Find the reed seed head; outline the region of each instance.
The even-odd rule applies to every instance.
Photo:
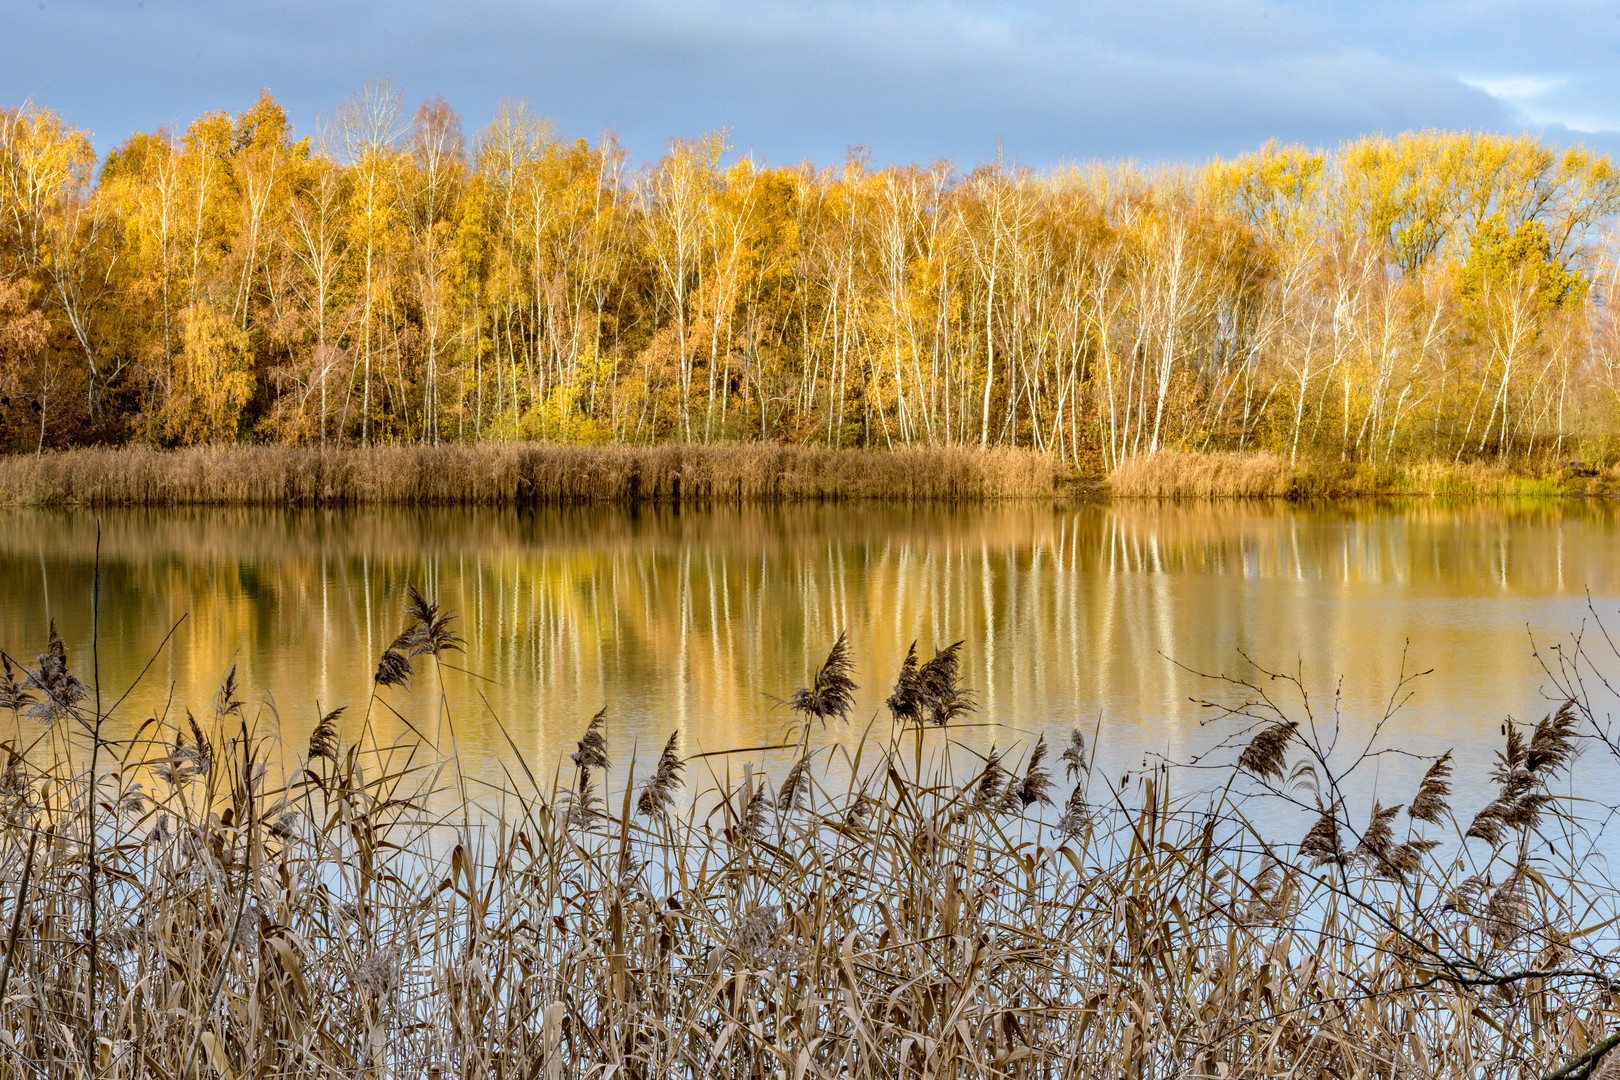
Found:
[[[809,770],[809,755],[807,750],[793,763],[785,777],[778,796],[778,805],[785,813],[797,809],[808,793],[810,777]]]
[[[664,817],[673,805],[676,790],[683,785],[682,773],[685,766],[679,755],[679,731],[672,731],[660,756],[652,778],[646,782],[637,802],[637,812],[643,816]]]
[[[1522,861],[1500,885],[1493,890],[1479,918],[1481,928],[1492,945],[1498,949],[1510,946],[1533,928],[1529,924],[1531,880]]]
[[[1379,876],[1402,880],[1412,867],[1410,853],[1395,843],[1392,824],[1401,807],[1397,805],[1385,808],[1375,801],[1369,822],[1352,856]]]
[[[460,651],[465,642],[448,629],[455,616],[442,611],[437,603],[431,603],[426,600],[413,582],[408,587],[406,610],[415,634],[410,653],[412,657],[427,654],[438,656],[447,651]]]
[[[840,632],[825,662],[817,672],[810,688],[797,689],[789,700],[790,707],[807,717],[823,722],[833,718],[844,719],[853,706],[853,692],[858,688],[852,679],[853,663],[846,635]]]
[[[922,718],[923,692],[915,640],[909,647],[894,688],[885,703],[895,722],[919,722]]]
[[[1297,730],[1297,722],[1287,721],[1266,726],[1252,739],[1239,756],[1238,766],[1262,779],[1281,780],[1285,772],[1287,749]]]
[[[743,807],[738,828],[739,835],[748,839],[759,839],[764,836],[772,803],[770,795],[762,783],[750,795]]]
[[[605,817],[602,797],[597,791],[592,771],[589,767],[581,766],[577,786],[573,793],[567,817],[567,822],[571,828],[584,830]]]
[[[570,756],[572,761],[583,770],[594,769],[607,770],[610,766],[608,755],[608,745],[603,734],[606,710],[605,706],[592,717],[586,732],[577,743],[578,750]]]
[[[1036,804],[1051,805],[1051,799],[1047,792],[1053,781],[1049,771],[1042,765],[1048,749],[1043,733],[1039,738],[1026,765],[1023,780],[1009,789],[1022,809]]]
[[[72,674],[68,666],[67,650],[53,619],[49,623],[48,649],[37,657],[37,670],[29,675],[24,685],[40,690],[42,697],[29,711],[31,716],[44,721],[70,716],[89,692],[89,687]]]
[[[1092,823],[1092,816],[1083,785],[1075,784],[1065,804],[1064,812],[1057,823],[1057,829],[1065,838],[1072,839],[1084,833]]]
[[[228,715],[242,716],[243,703],[237,693],[237,666],[233,663],[227,671],[214,697],[214,706],[217,719],[223,720]]]
[[[1339,824],[1336,815],[1338,804],[1334,803],[1322,809],[1318,818],[1299,845],[1299,855],[1308,859],[1313,867],[1320,867],[1331,864],[1342,866],[1348,859],[1343,851]]]
[[[24,672],[24,682],[20,683],[9,657],[0,654],[0,665],[3,665],[3,673],[0,673],[0,708],[9,709],[16,712],[29,706],[36,700],[35,695],[27,688],[26,679],[28,673]]]
[[[1420,782],[1418,791],[1408,808],[1408,814],[1411,819],[1437,825],[1449,810],[1450,783],[1448,779],[1452,771],[1451,760],[1452,754],[1449,749],[1431,765]]]
[[[1089,760],[1086,753],[1085,737],[1077,727],[1072,729],[1068,740],[1059,757],[1065,764],[1065,771],[1067,779],[1072,782],[1077,781],[1081,776],[1089,771]]]
[[[932,658],[921,667],[918,676],[926,717],[932,723],[941,727],[976,710],[971,690],[961,685],[960,672],[960,652],[963,642],[959,641],[935,652]]]
[[[409,656],[415,640],[414,628],[407,628],[393,640],[380,657],[373,681],[382,686],[408,687],[413,671]]]
[[[341,706],[321,716],[310,737],[307,756],[311,759],[324,758],[335,763],[338,759],[339,749],[336,724],[338,719],[345,710],[346,706]]]

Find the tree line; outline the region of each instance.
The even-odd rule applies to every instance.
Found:
[[[961,172],[948,162],[876,169],[859,150],[835,168],[770,166],[733,152],[723,133],[672,141],[659,159],[638,167],[613,136],[568,140],[522,103],[508,103],[471,139],[442,98],[408,111],[391,85],[369,84],[302,140],[268,92],[244,113],[208,112],[183,130],[135,134],[100,159],[86,134],[44,107],[0,110],[0,438],[11,451],[89,443],[371,443],[540,439],[564,442],[787,441],[835,446],[950,445],[1035,447],[1091,472],[1156,449],[1259,449],[1383,466],[1399,460],[1613,458],[1620,374],[1611,229],[1620,205],[1620,177],[1605,156],[1520,135],[1426,132],[1363,139],[1329,150],[1271,146],[1235,159],[1153,170],[1115,163],[1034,171],[1002,160]]]

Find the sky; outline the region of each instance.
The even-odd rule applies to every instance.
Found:
[[[390,78],[410,108],[437,94],[459,110],[469,136],[488,123],[501,99],[523,100],[565,135],[592,138],[611,128],[638,161],[657,158],[669,140],[725,129],[734,151],[774,164],[837,164],[858,147],[877,165],[952,159],[962,169],[1001,156],[1039,169],[1100,158],[1190,162],[1245,153],[1271,140],[1325,147],[1366,134],[1424,128],[1530,131],[1560,143],[1579,143],[1620,155],[1620,1],[1554,0],[1111,0],[1062,3],[1030,0],[847,3],[816,0],[466,0],[462,2],[297,0],[255,5],[234,0],[0,0],[0,107],[33,102],[90,131],[103,153],[135,131],[184,126],[203,110],[245,110],[265,87],[284,105],[300,134],[311,134],[369,79]]]

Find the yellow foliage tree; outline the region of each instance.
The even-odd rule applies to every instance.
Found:
[[[165,439],[180,446],[232,442],[238,438],[242,412],[253,393],[252,367],[246,334],[205,302],[198,302],[182,310],[182,350],[174,366],[176,376],[173,388],[163,404],[160,422]]]

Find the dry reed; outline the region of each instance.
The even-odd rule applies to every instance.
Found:
[[[605,502],[776,502],[853,499],[964,500],[1053,496],[1057,484],[1056,465],[1050,456],[1027,450],[948,447],[863,451],[769,444],[582,447],[524,443],[356,448],[237,446],[166,451],[140,447],[77,450],[0,458],[0,504],[86,506],[446,504],[581,504]]]
[[[1198,454],[1166,451],[1125,459],[1109,476],[1110,489],[1115,496],[1135,498],[1205,498],[1228,497],[1261,498],[1287,497],[1294,494],[1294,469],[1284,460],[1268,453],[1216,453]]]
[[[1304,694],[1282,705],[1276,676],[1241,685],[1221,716],[1232,767],[1177,796],[1178,769],[1147,767],[1129,784],[1096,775],[1079,731],[1064,740],[1065,813],[1051,822],[1044,738],[1017,769],[1009,752],[975,760],[950,744],[921,705],[847,749],[848,775],[816,774],[807,715],[803,751],[780,788],[754,777],[689,793],[674,735],[644,783],[603,712],[591,719],[573,764],[546,782],[525,764],[493,797],[472,795],[455,766],[424,746],[337,742],[335,712],[319,717],[299,768],[274,778],[229,677],[206,724],[152,718],[132,740],[100,746],[113,763],[91,776],[84,755],[92,728],[66,654],[56,638],[23,680],[63,704],[57,714],[31,721],[22,683],[7,676],[13,722],[39,745],[10,747],[0,792],[0,911],[9,930],[0,969],[0,1073],[36,1077],[588,1078],[595,1077],[1308,1077],[1525,1077],[1585,1075],[1619,1020],[1620,967],[1605,920],[1617,915],[1615,887],[1570,854],[1592,837],[1560,789],[1594,712],[1579,690],[1525,738],[1509,727],[1484,814],[1492,828],[1449,851],[1382,805],[1358,817],[1336,786],[1345,774]],[[1455,839],[1470,815],[1452,805],[1445,757],[1416,784],[1409,817]],[[413,596],[405,636],[422,646],[418,687],[377,693],[432,693],[449,615]],[[1310,808],[1316,822],[1300,840],[1265,832],[1253,811],[1265,800]],[[836,707],[853,670],[842,639],[809,689]],[[956,693],[953,647],[934,654],[936,692]],[[83,880],[93,866],[105,884],[99,907],[87,902]],[[449,816],[429,806],[448,792],[457,806]],[[914,653],[901,687],[920,685]]]
[[[1293,463],[1269,452],[1201,452],[1164,451],[1124,459],[1108,478],[1109,492],[1120,498],[1175,499],[1277,498],[1300,499],[1375,496],[1527,497],[1601,495],[1620,491],[1620,469],[1597,470],[1575,463],[1548,460],[1539,470],[1527,470],[1523,463],[1422,461],[1404,462],[1380,470],[1339,460],[1305,459]]]

